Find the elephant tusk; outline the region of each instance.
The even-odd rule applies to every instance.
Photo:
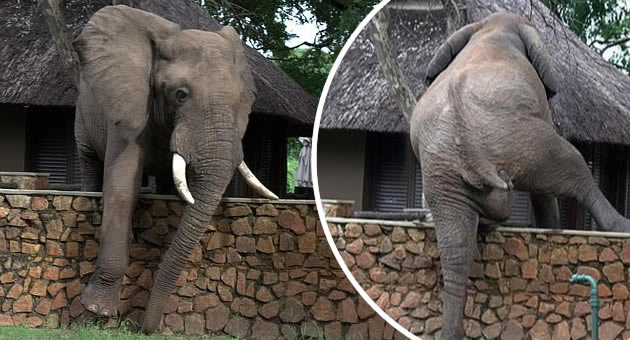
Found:
[[[184,159],[180,154],[174,153],[173,156],[172,165],[173,177],[176,188],[179,194],[187,203],[192,204],[196,203],[194,199],[188,188],[186,177],[186,163]]]
[[[250,186],[259,193],[268,199],[277,200],[280,198],[272,192],[261,183],[255,176],[248,167],[243,160],[238,167],[238,170],[244,178],[249,186]]]

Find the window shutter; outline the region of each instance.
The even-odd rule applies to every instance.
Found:
[[[517,191],[515,199],[512,205],[510,219],[509,217],[509,222],[519,224],[531,224],[530,208],[530,198],[529,193],[525,192],[521,192]]]
[[[284,119],[267,115],[257,114],[252,114],[249,119],[249,123],[247,131],[243,139],[243,145],[244,159],[250,169],[259,180],[270,190],[281,197],[286,197],[286,172],[287,124]],[[259,195],[246,185],[240,174],[236,173],[233,178],[225,193],[225,196],[232,197],[259,197]]]
[[[422,174],[420,162],[414,161],[414,179],[413,188],[414,186],[413,207],[416,208],[423,208],[422,203],[423,184],[422,179]]]
[[[71,178],[71,183],[81,183],[81,177],[80,162],[78,154],[78,152],[75,140],[73,135],[71,140],[72,146],[72,150],[71,171],[72,169]]]
[[[569,227],[569,207],[570,201],[569,203],[569,198],[559,197],[558,199],[560,223],[560,227],[564,229],[568,229]]]
[[[28,147],[29,171],[46,173],[50,173],[49,184],[77,184],[81,182],[80,165],[74,134],[74,115],[73,111],[55,110],[44,108],[34,108],[29,111],[28,128]]]
[[[53,128],[39,131],[41,133],[35,141],[33,146],[34,152],[32,162],[32,170],[36,172],[50,173],[49,183],[54,184],[67,184],[69,180],[67,162],[68,157],[66,141],[62,131]]]
[[[409,184],[409,176],[405,166],[405,151],[403,135],[396,135],[389,134],[375,136],[375,153],[373,189],[374,197],[374,211],[391,212],[401,211],[407,207],[407,195]]]
[[[601,178],[601,155],[597,147],[591,144],[589,148],[590,154],[590,158],[587,163],[589,168],[591,171],[594,180],[597,185],[600,186]],[[584,208],[584,229],[597,230],[598,228],[596,222],[590,213],[591,212]]]
[[[263,184],[269,188],[274,188],[274,140],[271,136],[267,135],[263,135],[261,142],[261,156],[260,177],[258,177]]]

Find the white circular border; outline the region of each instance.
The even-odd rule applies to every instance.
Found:
[[[335,257],[346,277],[365,302],[381,317],[396,330],[412,340],[423,340],[404,328],[381,309],[368,295],[355,279],[344,261],[333,239],[327,224],[320,195],[317,171],[317,155],[319,127],[324,104],[326,98],[334,76],[341,62],[351,45],[359,34],[367,25],[375,14],[391,1],[385,0],[375,6],[371,12],[364,18],[351,35],[336,59],[329,73],[320,98],[316,114],[313,132],[313,151],[311,157],[311,161],[313,165],[312,172],[314,191],[318,213],[326,238]]]

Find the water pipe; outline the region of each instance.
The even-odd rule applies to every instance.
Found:
[[[592,276],[584,274],[574,274],[569,281],[571,283],[588,282],[591,287],[591,305],[592,327],[592,340],[598,340],[598,317],[599,303],[597,282]]]

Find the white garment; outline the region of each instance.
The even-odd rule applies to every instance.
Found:
[[[296,178],[298,187],[312,187],[311,166],[311,138],[305,137],[298,137],[299,141],[303,144],[299,154],[298,159],[298,164]]]

